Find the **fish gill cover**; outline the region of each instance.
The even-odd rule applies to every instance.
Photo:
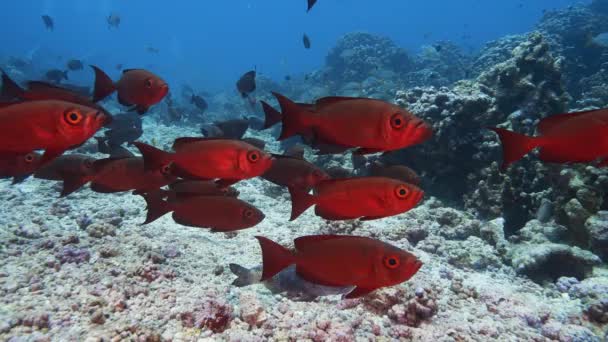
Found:
[[[14,2],[5,6],[0,27],[7,39],[0,54],[2,77],[0,113],[0,339],[10,341],[126,340],[313,341],[395,340],[418,341],[514,340],[605,341],[608,337],[608,73],[608,0],[520,1],[326,1],[118,2],[47,1]]]

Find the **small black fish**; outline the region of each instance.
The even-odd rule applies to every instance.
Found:
[[[207,102],[201,96],[193,94],[191,97],[191,103],[193,104],[199,109],[203,112],[204,112],[207,110],[208,106]]]
[[[304,46],[306,49],[310,49],[311,45],[311,43],[309,37],[305,34],[303,34],[303,42]]]
[[[249,94],[256,90],[256,85],[255,80],[256,74],[256,70],[251,70],[242,75],[239,79],[236,84],[237,89],[243,98],[247,98]]]
[[[206,125],[201,128],[201,132],[207,137],[220,137],[230,139],[241,139],[246,132],[249,127],[249,119],[232,119],[213,123],[213,125]]]
[[[67,70],[63,71],[58,69],[50,69],[52,70],[47,71],[45,75],[46,79],[56,83],[60,83],[62,79],[68,80]]]
[[[443,49],[442,45],[438,44],[437,44],[433,45],[433,46],[437,52],[438,52],[442,51],[442,47]]]
[[[45,26],[47,30],[53,31],[54,29],[54,22],[52,18],[50,16],[46,15],[42,15],[41,17]]]
[[[111,13],[106,19],[108,24],[108,28],[111,29],[112,27],[117,28],[119,27],[121,20],[121,19],[120,15],[116,13]]]
[[[153,47],[148,46],[150,47],[146,47],[146,51],[150,53],[157,54],[161,51],[157,48]]]
[[[315,4],[318,1],[316,0],[307,0],[307,6],[308,4],[307,11],[308,12],[309,12]]]
[[[83,69],[83,65],[82,61],[76,59],[72,59],[68,61],[67,64],[68,69],[73,71],[77,70],[81,70]]]

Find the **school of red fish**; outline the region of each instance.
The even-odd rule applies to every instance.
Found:
[[[232,186],[241,181],[257,177],[287,188],[291,196],[291,220],[295,220],[312,206],[316,215],[326,220],[374,220],[402,214],[417,206],[424,196],[419,177],[407,167],[375,165],[370,176],[333,178],[324,170],[305,160],[302,154],[272,154],[244,140],[202,137],[182,137],[175,140],[170,152],[142,142],[133,143],[142,155],[96,159],[86,155],[65,152],[81,146],[112,121],[112,115],[98,103],[116,91],[119,104],[142,115],[167,95],[169,87],[163,79],[146,69],[124,69],[121,79],[114,81],[100,68],[92,66],[95,76],[93,97],[88,97],[69,89],[39,81],[31,81],[23,88],[2,72],[2,96],[9,101],[0,103],[0,178],[12,178],[15,184],[32,175],[37,178],[64,182],[60,196],[67,196],[89,183],[92,191],[106,193],[130,191],[143,197],[147,205],[146,225],[171,212],[174,222],[185,226],[205,228],[218,232],[237,231],[255,226],[265,219],[264,212],[237,197],[240,193]],[[264,129],[281,123],[280,141],[296,135],[321,154],[352,152],[354,156],[395,151],[423,143],[432,137],[432,125],[399,106],[378,99],[343,97],[322,97],[311,103],[297,103],[278,93],[272,93],[280,107],[280,111],[261,101],[266,116]],[[256,237],[262,249],[262,282],[293,265],[298,276],[306,281],[323,286],[354,288],[344,298],[353,298],[365,295],[379,288],[396,285],[409,280],[423,264],[411,253],[376,239],[342,235],[316,235],[296,238],[293,252],[261,235]],[[538,125],[538,136],[531,137],[500,128],[489,128],[498,134],[503,146],[503,169],[538,147],[541,161],[559,163],[594,163],[600,167],[608,165],[608,108],[591,111],[553,115],[541,120]],[[237,83],[237,90],[252,106],[257,104],[251,94],[255,89],[255,71],[249,71]],[[309,11],[316,1],[308,1]]]

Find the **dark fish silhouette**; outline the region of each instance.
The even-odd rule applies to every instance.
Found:
[[[111,124],[106,127],[109,129],[104,132],[104,137],[96,137],[98,144],[98,150],[102,153],[108,154],[112,157],[119,157],[132,156],[132,153],[122,146],[124,144],[131,144],[135,141],[140,138],[143,133],[142,121],[140,116],[132,112],[115,115]]]
[[[203,112],[204,112],[207,110],[208,106],[207,102],[204,99],[204,98],[198,95],[193,94],[191,97],[191,103],[193,104],[199,109]]]
[[[317,1],[317,0],[307,0],[307,6],[308,4],[307,11],[308,13],[316,3]]]
[[[310,49],[311,45],[311,43],[309,37],[305,34],[303,34],[303,44],[306,49]]]
[[[83,65],[82,61],[76,59],[72,59],[67,62],[67,66],[69,70],[75,71],[76,70],[81,70],[83,69]]]
[[[45,75],[46,79],[56,83],[60,83],[63,79],[68,80],[67,70],[63,71],[58,69],[52,69],[48,71],[47,71]]]
[[[54,24],[53,20],[50,16],[46,15],[42,15],[41,17],[45,26],[47,30],[53,31],[54,29]]]
[[[219,122],[214,122],[212,126],[207,125],[202,127],[201,132],[207,137],[212,137],[234,139],[241,139],[246,132],[249,127],[249,119],[232,119],[228,120]]]
[[[243,98],[248,98],[249,94],[256,90],[256,85],[255,80],[256,74],[256,70],[251,70],[242,75],[236,84],[237,89]]]
[[[108,28],[110,28],[111,30],[112,27],[117,28],[119,27],[121,20],[121,19],[120,15],[116,13],[111,13],[106,19],[106,20],[108,24]]]

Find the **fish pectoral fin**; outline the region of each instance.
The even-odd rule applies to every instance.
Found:
[[[377,289],[378,288],[366,288],[357,286],[354,290],[343,296],[343,299],[349,299],[356,298],[367,295],[368,294]]]
[[[11,185],[15,185],[16,184],[21,183],[27,179],[27,178],[31,176],[31,175],[29,172],[28,174],[15,176],[13,178]]]

